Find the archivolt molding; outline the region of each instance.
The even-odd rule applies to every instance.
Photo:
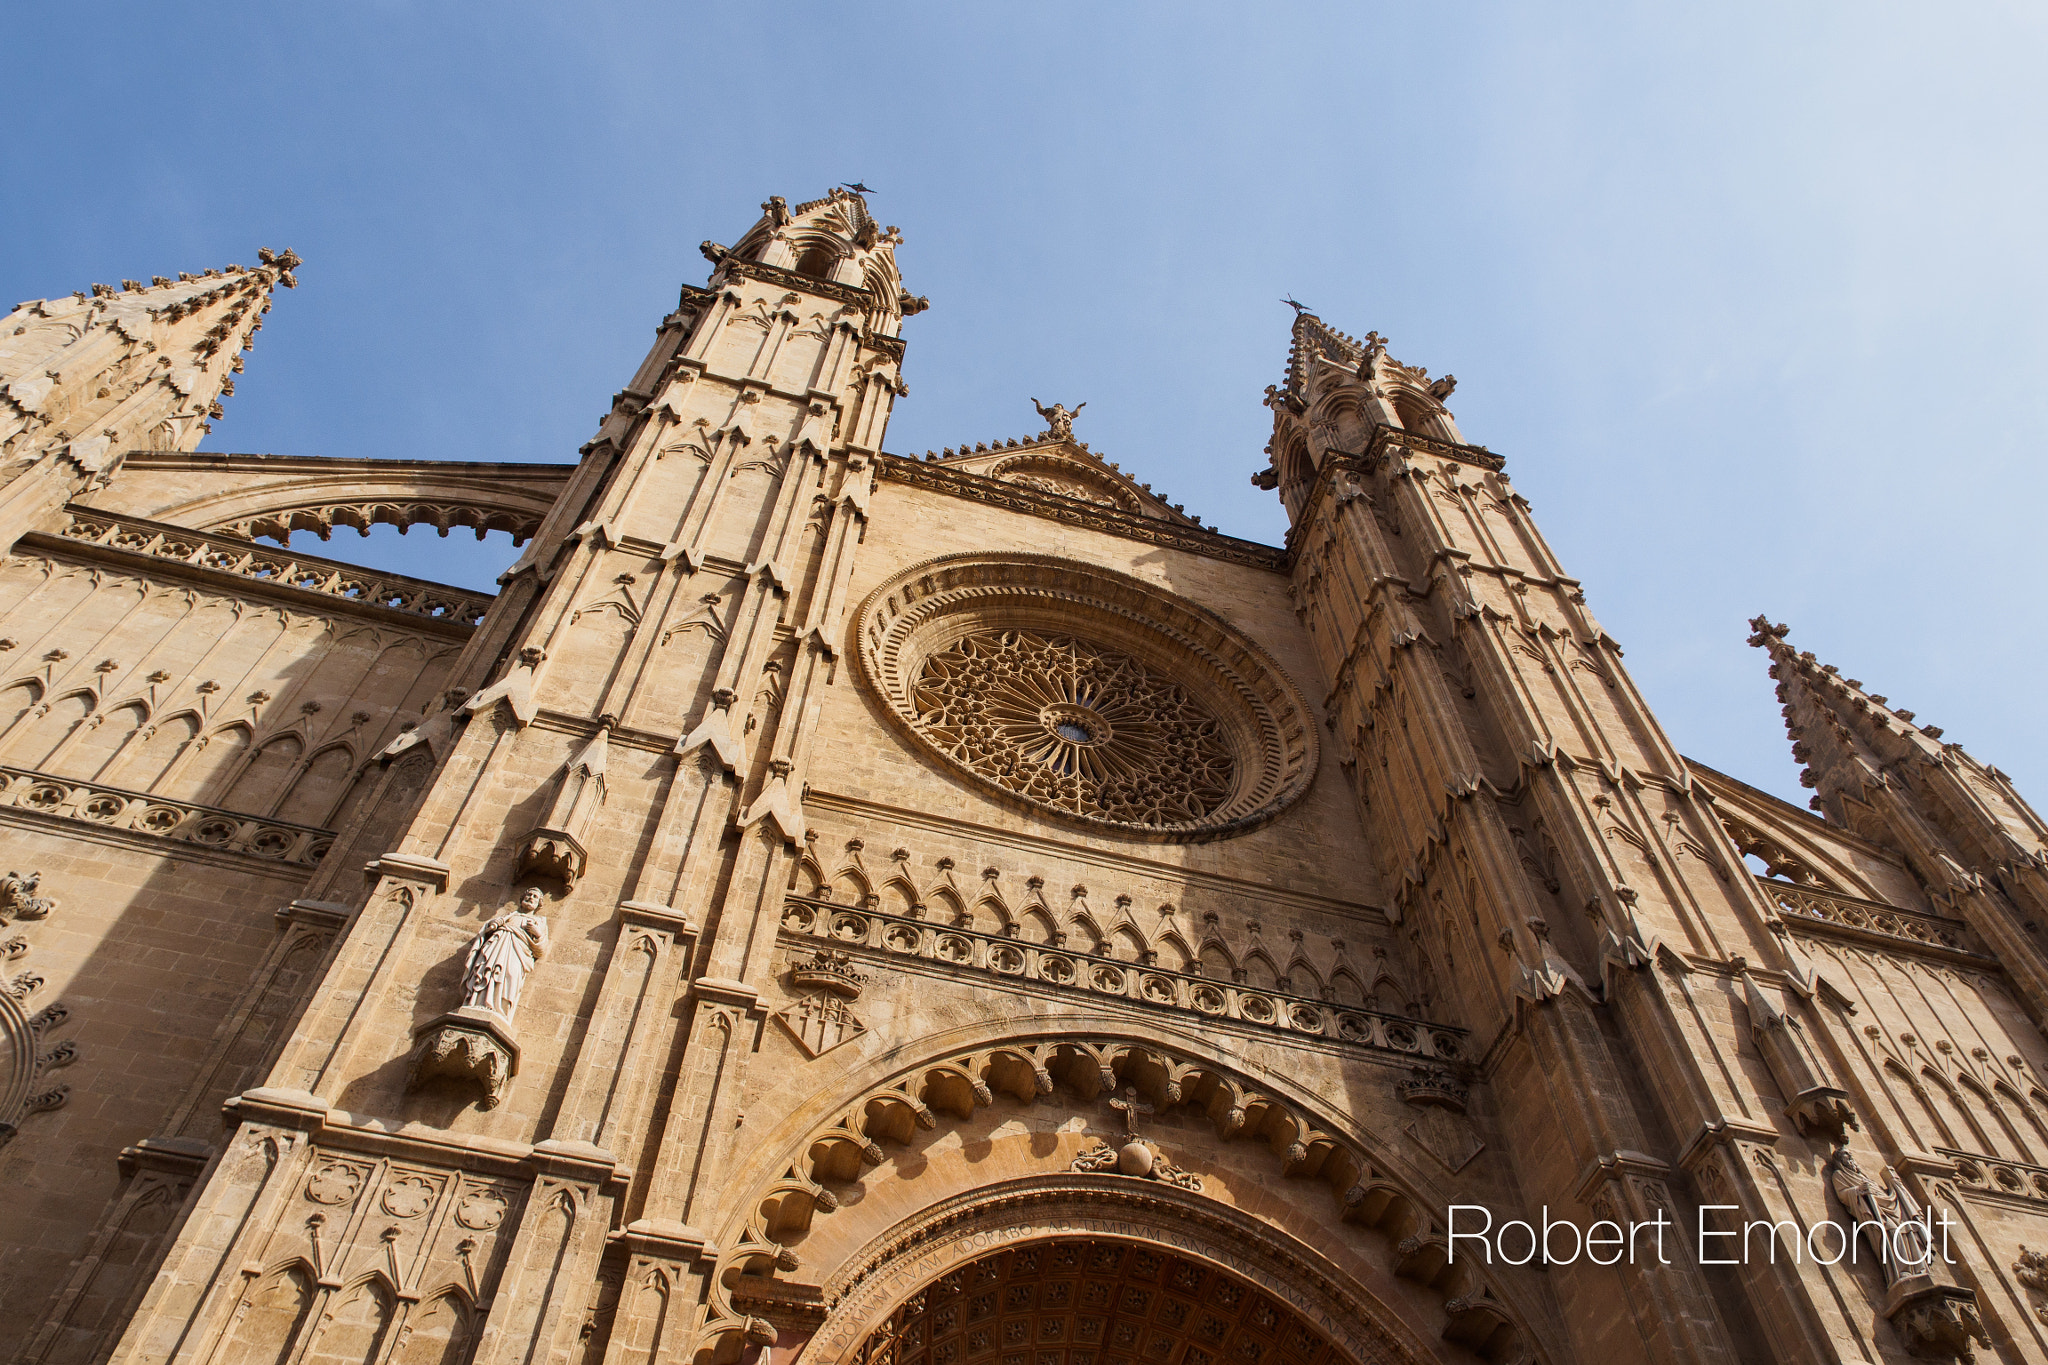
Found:
[[[1205,839],[1235,834],[1267,822],[1306,791],[1314,775],[1318,739],[1308,704],[1282,670],[1260,647],[1213,614],[1133,578],[1052,556],[963,555],[917,565],[874,590],[855,615],[855,644],[866,676],[898,728],[986,789],[1015,804],[1071,822],[1154,840]],[[1075,667],[1172,680],[1198,716],[1207,715],[1234,763],[1225,788],[1202,799],[1202,813],[1178,820],[1157,812],[1129,819],[1119,805],[1047,794],[1038,778],[1058,779],[1057,754],[1042,760],[983,748],[936,731],[927,665],[971,641],[1023,633],[1037,640],[1072,641],[1094,658]],[[1043,711],[1046,726],[1081,715],[1064,702]]]
[[[1253,1139],[1266,1147],[1278,1175],[1294,1180],[1323,1184],[1340,1222],[1385,1239],[1360,1250],[1377,1256],[1391,1273],[1445,1296],[1445,1336],[1469,1344],[1489,1359],[1513,1359],[1527,1335],[1470,1261],[1452,1264],[1441,1221],[1444,1202],[1421,1195],[1418,1181],[1367,1150],[1363,1139],[1322,1124],[1302,1103],[1222,1062],[1150,1040],[1080,1031],[1016,1038],[941,1053],[864,1085],[849,1101],[820,1112],[791,1149],[796,1155],[747,1200],[744,1227],[723,1238],[704,1342],[759,1329],[731,1301],[738,1275],[797,1271],[802,1263],[789,1244],[847,1203],[838,1192],[889,1160],[883,1144],[907,1146],[919,1132],[968,1123],[1004,1095],[1026,1106],[1050,1100],[1062,1089],[1088,1103],[1131,1086],[1158,1112],[1195,1110],[1209,1121],[1219,1142]],[[1222,1204],[1151,1181],[1069,1174],[1053,1181],[1113,1195],[1137,1188],[1219,1216],[1243,1217]],[[827,1294],[828,1307],[858,1286],[860,1257],[834,1270]]]
[[[1391,1310],[1378,1305],[1370,1292],[1302,1241],[1231,1209],[1169,1187],[1142,1187],[1108,1177],[1052,1176],[1022,1180],[946,1200],[888,1230],[857,1253],[825,1286],[826,1320],[793,1360],[807,1364],[841,1360],[909,1296],[993,1254],[1049,1241],[1115,1241],[1167,1252],[1248,1281],[1359,1365],[1418,1361],[1436,1353]]]

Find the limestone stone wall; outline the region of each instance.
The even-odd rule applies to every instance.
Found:
[[[0,930],[21,945],[6,967],[18,985],[27,976],[38,982],[23,1001],[28,1010],[62,1012],[40,1043],[72,1048],[65,1065],[39,1076],[38,1089],[63,1088],[61,1104],[20,1118],[21,1133],[0,1155],[0,1305],[0,1351],[11,1355],[54,1294],[71,1281],[83,1257],[113,1253],[116,1262],[81,1288],[85,1300],[66,1313],[67,1330],[96,1340],[134,1286],[128,1279],[156,1247],[132,1244],[165,1231],[208,1152],[223,1139],[220,1102],[249,1084],[290,1023],[319,966],[333,923],[308,934],[284,912],[313,868],[128,830],[103,830],[84,819],[0,804],[0,838],[7,867],[40,874],[39,893],[59,903],[49,915]],[[123,1153],[148,1139],[170,1142],[157,1156],[169,1163],[164,1191],[107,1246],[94,1247],[94,1229],[139,1170]]]
[[[316,597],[282,601],[240,592],[229,574],[172,577],[147,563],[104,563],[53,548],[22,548],[0,564],[0,640],[0,766],[70,776],[111,787],[331,829],[372,754],[438,694],[460,639],[322,608]]]

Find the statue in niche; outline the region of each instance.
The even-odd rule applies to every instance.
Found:
[[[1889,1167],[1884,1168],[1882,1185],[1862,1169],[1845,1147],[1834,1157],[1832,1183],[1835,1193],[1856,1224],[1855,1229],[1876,1252],[1888,1288],[1903,1279],[1927,1275],[1933,1255],[1927,1223],[1918,1204]]]
[[[1033,406],[1047,422],[1050,434],[1057,439],[1071,439],[1073,422],[1081,408],[1087,406],[1084,402],[1071,409],[1057,402],[1049,408],[1041,404],[1033,397]]]
[[[539,888],[529,887],[523,894],[517,908],[503,912],[486,923],[470,942],[463,979],[463,1006],[488,1010],[509,1021],[514,1016],[524,984],[538,961],[545,956],[549,943],[548,922],[541,913],[543,897]]]

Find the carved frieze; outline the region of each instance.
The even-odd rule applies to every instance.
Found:
[[[1465,1030],[1379,1011],[1345,1006],[1277,991],[1037,944],[812,899],[788,898],[781,931],[796,944],[823,939],[855,955],[872,955],[894,964],[964,976],[1004,990],[1080,992],[1144,1008],[1169,1010],[1200,1018],[1205,1026],[1245,1027],[1445,1064],[1463,1057]]]

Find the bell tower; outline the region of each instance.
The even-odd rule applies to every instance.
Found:
[[[237,1145],[285,1154],[261,1169],[231,1159],[196,1197],[199,1213],[166,1261],[175,1287],[138,1311],[114,1359],[153,1360],[192,1323],[218,1336],[236,1296],[205,1293],[209,1264],[239,1264],[281,1233],[259,1216],[223,1243],[213,1233],[315,1159],[358,1169],[408,1120],[442,1129],[478,1208],[461,1258],[496,1304],[473,1361],[556,1360],[591,1310],[591,1286],[655,1274],[677,1282],[677,1303],[700,1299],[712,1249],[691,1221],[720,1187],[765,1011],[760,998],[791,865],[805,834],[802,798],[821,694],[838,666],[850,578],[892,404],[903,395],[901,320],[926,306],[904,290],[894,257],[901,234],[876,222],[860,195],[840,190],[794,207],[774,197],[734,247],[704,243],[712,274],[670,313],[462,656],[440,705],[385,750],[382,784],[308,893],[356,907],[346,940],[268,1079],[233,1102]],[[454,970],[477,927],[513,904],[541,919],[519,970],[566,963],[594,986],[555,994],[537,983],[497,1011],[468,1005]],[[656,1327],[620,1313],[615,1350]],[[533,1182],[492,1183],[508,1149]],[[516,1075],[561,1076],[560,1083],[509,1087]],[[368,865],[368,894],[349,883]]]
[[[1763,1009],[1757,1027],[1776,1021],[1775,1006],[1735,1006],[1751,975],[1798,988],[1799,966],[1719,824],[1712,803],[1631,682],[1619,648],[1546,544],[1498,454],[1467,442],[1446,406],[1456,380],[1395,361],[1377,333],[1356,341],[1304,311],[1296,319],[1286,382],[1268,391],[1275,422],[1269,465],[1252,482],[1278,492],[1292,519],[1293,600],[1320,658],[1331,730],[1396,916],[1439,982],[1447,1015],[1491,1043],[1479,1072],[1493,1090],[1527,1207],[1625,1226],[1669,1222],[1664,1261],[1643,1255],[1611,1268],[1552,1266],[1563,1312],[1582,1357],[1731,1362],[1773,1349],[1756,1332],[1767,1322],[1777,1350],[1826,1359],[1858,1333],[1813,1265],[1749,1265],[1738,1280],[1699,1263],[1696,1204],[1742,1208],[1750,1218],[1795,1218],[1799,1198],[1825,1204],[1825,1191],[1786,1177],[1775,1163],[1780,1103],[1826,1118],[1828,1090],[1806,1069],[1764,1077],[1731,1065],[1708,1020]]]

